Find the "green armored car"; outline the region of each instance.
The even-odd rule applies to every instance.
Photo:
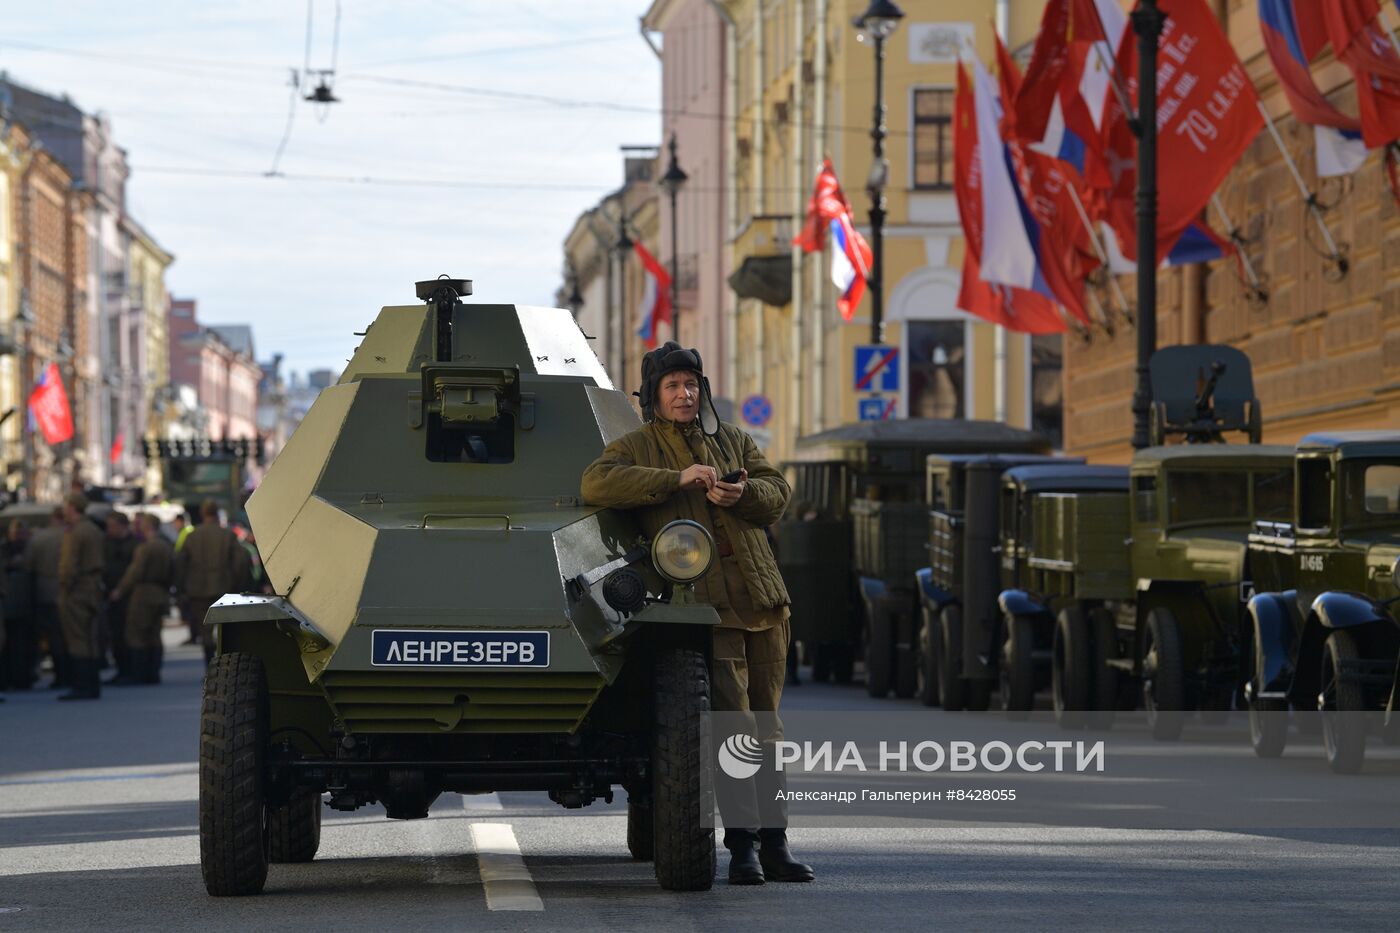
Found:
[[[310,861],[318,849],[322,804],[347,811],[379,802],[391,819],[423,818],[439,795],[530,789],[572,809],[628,791],[628,849],[638,859],[654,859],[656,877],[666,889],[709,889],[715,869],[711,787],[697,752],[709,696],[706,652],[717,613],[695,602],[690,582],[705,574],[716,550],[706,530],[690,522],[673,523],[645,542],[627,514],[581,504],[579,476],[608,442],[639,423],[624,394],[614,389],[567,310],[462,302],[470,282],[444,279],[418,283],[420,304],[382,308],[339,382],[322,393],[247,505],[275,597],[226,596],[210,612],[218,647],[205,681],[200,742],[200,838],[203,878],[214,896],[260,892],[271,862]]]
[[[926,459],[930,454],[1049,453],[1049,441],[1040,434],[992,422],[936,419],[860,422],[798,439],[790,469],[795,489],[789,510],[776,529],[779,564],[792,597],[792,633],[812,658],[816,680],[831,674],[839,682],[850,682],[856,657],[864,655],[868,693],[912,697],[918,684],[914,644],[920,607],[913,574],[927,563]]]
[[[1167,740],[1180,736],[1186,711],[1201,709],[1210,720],[1227,716],[1242,685],[1247,630],[1243,600],[1250,578],[1248,538],[1254,520],[1285,517],[1291,509],[1292,449],[1280,446],[1220,444],[1226,431],[1244,431],[1257,442],[1259,420],[1247,356],[1231,347],[1191,346],[1160,350],[1152,359],[1155,445],[1134,454],[1127,497],[1071,494],[1042,504],[1037,527],[1060,532],[1035,537],[1032,561],[1042,570],[1041,596],[1005,594],[1001,605],[1006,615],[1055,618],[1051,662],[1053,703],[1065,727],[1107,723],[1113,710],[1133,704],[1129,697],[1136,685],[1155,738]],[[1079,597],[1056,608],[1043,594],[1069,592]],[[1162,447],[1162,440],[1183,433],[1188,443]]]
[[[1281,756],[1286,744],[1290,705],[1298,711],[1319,710],[1328,763],[1338,773],[1355,773],[1362,768],[1368,732],[1398,727],[1400,716],[1400,627],[1396,609],[1400,594],[1400,432],[1340,432],[1308,435],[1296,449],[1296,510],[1292,521],[1258,522],[1249,540],[1255,595],[1248,604],[1252,650],[1247,686],[1252,746],[1260,757]]]

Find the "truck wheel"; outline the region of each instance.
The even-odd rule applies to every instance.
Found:
[[[918,639],[917,695],[922,705],[931,707],[939,704],[938,642],[940,635],[936,613],[924,605],[921,609],[921,622]]]
[[[655,876],[665,890],[707,890],[712,886],[715,869],[714,828],[703,825],[713,811],[713,792],[703,771],[708,749],[704,747],[703,716],[710,708],[709,678],[704,652],[689,647],[665,646],[657,651],[655,666],[654,727],[652,756],[653,846]]]
[[[1255,698],[1248,703],[1248,714],[1251,745],[1257,757],[1267,759],[1280,757],[1286,747],[1288,726],[1288,703],[1277,699]]]
[[[201,871],[208,893],[213,896],[240,896],[260,893],[265,885],[270,853],[269,815],[265,800],[264,771],[269,730],[268,690],[263,662],[255,656],[234,652],[214,657],[206,673],[201,713],[199,803]]]
[[[286,804],[269,810],[270,863],[303,863],[312,861],[319,848],[322,820],[322,802],[320,794],[302,790],[294,795]]]
[[[939,629],[937,646],[938,660],[937,688],[940,706],[947,711],[960,711],[966,708],[967,702],[966,682],[961,678],[962,624],[960,606],[948,605],[938,615]]]
[[[1088,609],[1087,616],[1092,639],[1092,691],[1087,725],[1094,729],[1111,729],[1121,697],[1122,689],[1119,671],[1108,663],[1119,659],[1116,624],[1113,614],[1102,606]]]
[[[1184,725],[1184,675],[1179,626],[1171,612],[1163,606],[1150,610],[1143,636],[1142,655],[1142,693],[1149,726],[1155,740],[1171,741],[1179,738]]]
[[[867,620],[865,643],[865,666],[867,694],[875,698],[884,698],[891,689],[894,646],[893,641],[893,621],[890,615],[878,602],[866,604]]]
[[[652,861],[654,857],[654,811],[649,801],[642,800],[639,796],[629,793],[627,813],[627,845],[631,857],[638,861]]]
[[[1344,669],[1359,658],[1354,639],[1349,632],[1338,630],[1328,637],[1322,662],[1321,679],[1322,686],[1319,697],[1323,737],[1329,766],[1334,773],[1355,774],[1361,770],[1365,752],[1365,702],[1363,689]]]
[[[1034,628],[1032,619],[1026,616],[1008,614],[1005,619],[1006,636],[1002,644],[998,675],[1001,703],[1009,718],[1016,720],[1028,719],[1034,700]]]
[[[1067,606],[1057,615],[1052,646],[1052,702],[1056,720],[1062,729],[1081,729],[1087,724],[1092,695],[1091,654],[1088,622],[1078,606]]]

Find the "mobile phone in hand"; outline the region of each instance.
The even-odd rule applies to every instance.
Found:
[[[720,481],[729,484],[737,483],[743,476],[743,468],[731,472],[720,477]]]

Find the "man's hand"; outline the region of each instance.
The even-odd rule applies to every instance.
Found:
[[[717,480],[714,485],[707,493],[707,499],[714,504],[723,507],[731,507],[737,503],[743,494],[748,475],[745,469],[738,480],[734,483],[727,483]]]
[[[703,464],[694,464],[681,472],[679,483],[679,488],[683,490],[702,489],[709,491],[715,486],[718,478],[717,471],[713,467]]]

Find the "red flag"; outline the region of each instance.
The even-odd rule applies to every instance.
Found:
[[[1043,138],[1056,97],[1065,82],[1077,85],[1078,77],[1074,69],[1076,62],[1082,68],[1083,56],[1076,58],[1072,55],[1072,44],[1103,41],[1105,37],[1093,0],[1050,0],[1045,9],[1025,77],[1014,104],[1016,113],[1015,122],[1023,138],[1037,140]],[[1005,105],[1007,110],[1013,109],[1009,99]]]
[[[110,453],[110,462],[115,465],[121,458],[124,448],[124,436],[123,432],[118,432],[113,442]]]
[[[30,393],[29,408],[48,445],[53,446],[71,439],[75,433],[68,398],[63,386],[61,374],[56,363],[49,363],[35,388]]]
[[[1400,138],[1400,58],[1387,32],[1377,21],[1380,9],[1378,0],[1323,0],[1322,13],[1329,39],[1338,58],[1352,71],[1355,81],[1363,140],[1368,148],[1378,148]]]
[[[647,349],[654,349],[658,342],[658,322],[673,323],[670,295],[671,277],[665,269],[650,253],[639,240],[633,240],[634,248],[644,267],[644,290],[641,303],[639,326],[637,332]]]
[[[978,141],[973,96],[965,70],[959,65],[954,114],[954,188],[964,234],[965,250],[958,307],[1008,329],[1028,333],[1058,333],[1067,329],[1053,302],[1036,292],[984,282],[980,275],[980,259],[983,242],[981,182],[977,152]]]
[[[1167,19],[1161,38],[1158,77],[1158,189],[1157,262],[1165,257],[1187,226],[1196,221],[1215,191],[1263,125],[1257,94],[1227,37],[1203,0],[1159,0]],[[1136,256],[1136,233],[1133,202],[1136,184],[1135,143],[1120,105],[1110,98],[1105,125],[1106,152],[1115,182],[1106,214],[1125,256]],[[1137,75],[1136,43],[1124,41],[1119,48],[1118,63],[1122,75]],[[1136,107],[1136,80],[1129,80],[1130,97]]]
[[[793,239],[792,244],[800,247],[806,252],[814,252],[823,249],[826,235],[832,220],[844,216],[850,218],[852,211],[835,175],[830,159],[825,159],[815,181],[813,193],[810,197],[803,227]]]

